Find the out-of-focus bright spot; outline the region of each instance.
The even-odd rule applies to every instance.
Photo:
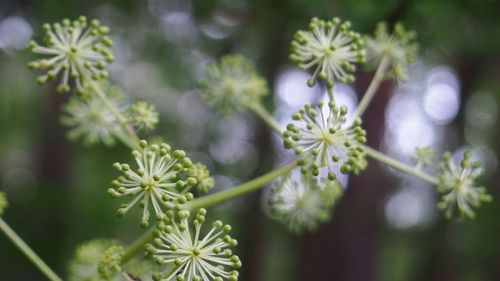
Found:
[[[432,120],[439,124],[447,124],[453,120],[456,116],[458,112],[460,104],[459,97],[459,92],[451,86],[447,84],[441,82],[434,84],[430,85],[425,93],[424,98],[424,108],[427,115],[432,118]]]
[[[207,23],[209,24],[204,24],[200,26],[201,31],[208,37],[212,39],[219,40],[226,38],[230,35],[230,31],[215,24]]]
[[[276,80],[275,89],[278,99],[279,100],[275,102],[279,105],[283,103],[287,106],[297,109],[301,107],[308,102],[310,102],[314,98],[316,93],[318,93],[319,88],[317,85],[311,88],[307,86],[307,81],[311,76],[309,73],[297,70],[292,70],[288,69],[281,72],[278,76]]]
[[[337,106],[346,106],[348,110],[347,113],[347,121],[351,118],[356,108],[358,103],[358,99],[355,91],[350,85],[344,84],[336,84],[333,90],[334,95],[334,99]],[[329,96],[327,91],[325,90],[322,97],[322,101],[326,104],[329,102]],[[329,111],[326,105],[323,112],[325,113]]]
[[[466,121],[471,125],[480,129],[486,130],[492,127],[495,123],[497,119],[498,115],[498,105],[494,97],[490,94],[481,92],[473,95],[469,98],[466,104]]]
[[[198,94],[193,91],[191,91],[183,94],[178,100],[176,106],[176,113],[180,119],[185,122],[189,125],[194,126],[202,126],[208,121],[206,117],[210,115],[211,111],[207,108],[200,98]]]
[[[162,22],[162,27],[165,35],[167,39],[174,43],[183,43],[188,42],[192,43],[196,40],[198,33],[197,28],[190,13],[188,12],[173,12],[167,14],[161,18]]]
[[[431,146],[436,143],[436,138],[434,128],[424,119],[416,117],[409,116],[399,122],[397,126],[398,126],[394,131],[394,135],[398,146],[403,153],[408,154],[413,154],[417,147]]]
[[[471,153],[471,160],[475,162],[476,161],[480,163],[486,177],[489,178],[495,175],[497,169],[498,163],[498,159],[494,151],[489,148],[485,146],[480,146],[476,147],[462,147],[453,152],[452,158],[454,163],[459,166],[463,158],[465,152],[468,151]]]
[[[457,92],[461,91],[460,90],[460,84],[457,73],[450,67],[446,66],[438,66],[433,68],[429,72],[427,76],[427,87],[431,87],[432,85],[441,83],[449,86]]]
[[[125,69],[121,78],[121,82],[125,89],[136,95],[141,96],[147,95],[147,93],[156,89],[161,85],[160,80],[160,72],[157,65],[152,63],[144,62],[137,62],[139,63],[129,64]]]
[[[35,196],[37,192],[37,182],[36,178],[32,172],[26,169],[17,168],[11,170],[6,173],[3,179],[2,184],[3,189],[7,194],[7,196],[11,202],[19,204],[26,204],[31,202]]]
[[[386,219],[391,226],[397,229],[405,229],[419,225],[426,224],[432,217],[433,204],[432,200],[425,190],[420,190],[413,188],[404,188],[391,196],[385,207],[385,215]]]
[[[388,145],[394,152],[410,155],[414,153],[416,147],[428,146],[436,143],[437,139],[435,128],[424,118],[421,108],[419,106],[418,97],[414,95],[407,95],[404,93],[399,93],[391,98],[385,115],[386,117],[386,126],[388,130],[385,136],[385,140]],[[391,144],[395,143],[396,147]]]
[[[148,3],[149,9],[152,14],[160,18],[164,16],[165,14],[175,12],[181,12],[179,11],[187,12],[191,11],[191,1],[187,0],[149,0]]]
[[[214,18],[214,19],[216,22],[226,26],[233,27],[234,27],[240,24],[241,20],[242,19],[238,17],[234,14],[221,11],[216,11]]]
[[[0,22],[0,49],[8,50],[13,49],[23,49],[28,43],[32,36],[33,32],[31,27],[29,23],[22,18],[17,16],[12,16],[7,18]]]

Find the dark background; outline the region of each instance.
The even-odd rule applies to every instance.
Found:
[[[312,233],[299,236],[288,232],[284,226],[267,218],[262,208],[261,194],[255,193],[213,210],[211,216],[224,218],[233,225],[239,242],[238,252],[244,264],[240,274],[243,281],[305,281],[328,280],[351,281],[393,280],[418,281],[465,281],[500,280],[500,210],[497,165],[498,145],[498,114],[500,66],[500,2],[495,0],[373,1],[364,0],[338,1],[293,0],[281,1],[150,0],[80,1],[17,1],[1,0],[0,9],[0,190],[7,192],[11,206],[3,217],[55,270],[65,276],[67,263],[77,245],[93,238],[118,238],[128,244],[141,233],[136,212],[122,219],[115,218],[116,202],[107,197],[105,191],[116,174],[110,166],[114,161],[129,161],[128,149],[121,145],[84,147],[80,142],[70,143],[65,137],[65,128],[59,124],[60,107],[69,97],[54,94],[54,85],[35,86],[35,75],[24,66],[34,57],[22,48],[31,36],[38,39],[42,36],[41,24],[84,15],[99,19],[111,27],[117,61],[110,69],[113,80],[131,94],[133,100],[142,99],[155,103],[161,114],[160,128],[146,137],[160,135],[176,147],[189,151],[192,158],[207,164],[216,177],[217,189],[226,188],[267,172],[286,157],[279,144],[262,122],[250,114],[240,114],[224,120],[205,106],[196,94],[196,82],[203,73],[206,62],[232,52],[241,53],[255,61],[260,73],[267,78],[275,96],[264,101],[286,124],[288,111],[294,109],[293,99],[317,100],[321,91],[304,89],[300,81],[285,79],[287,73],[304,78],[288,61],[289,45],[295,30],[306,27],[311,17],[329,18],[337,16],[353,22],[353,30],[370,34],[378,21],[401,22],[419,34],[420,58],[410,71],[410,80],[403,88],[384,81],[376,99],[364,116],[370,144],[406,161],[413,146],[429,144],[459,153],[468,147],[485,163],[486,173],[483,182],[495,200],[480,209],[475,220],[446,221],[435,207],[438,198],[431,187],[387,169],[373,161],[361,176],[351,177],[345,195],[335,209],[332,221]],[[0,235],[0,280],[43,280],[42,276],[4,236]],[[347,91],[346,100],[362,94],[371,78],[371,72],[359,70],[357,82]],[[449,87],[435,95],[430,90],[435,83]]]

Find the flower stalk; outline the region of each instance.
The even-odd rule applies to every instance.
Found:
[[[353,116],[356,118],[361,117],[373,99],[380,85],[384,78],[385,74],[387,71],[389,66],[390,60],[389,56],[384,55],[378,66],[376,71],[361,101],[355,111]]]
[[[63,281],[43,260],[24,242],[22,238],[18,236],[10,226],[0,217],[0,228],[11,241],[16,245],[19,250],[25,254],[28,258],[47,278],[52,281]]]
[[[414,167],[409,166],[378,151],[368,146],[363,145],[366,155],[387,165],[408,174],[414,176],[435,186],[439,185],[439,180],[436,178]]]

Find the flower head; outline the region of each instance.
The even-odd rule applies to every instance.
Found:
[[[298,31],[295,35],[292,45],[292,53],[290,57],[293,61],[297,62],[300,68],[305,70],[311,68],[315,69],[312,77],[308,82],[308,86],[313,86],[318,77],[325,81],[328,87],[333,87],[335,80],[344,83],[354,81],[354,75],[348,74],[355,71],[355,62],[364,62],[365,53],[362,47],[363,43],[359,34],[349,30],[351,25],[348,21],[341,23],[340,19],[334,18],[330,21],[324,21],[317,18],[312,18],[307,31]]]
[[[267,95],[269,90],[266,81],[256,73],[253,63],[242,56],[238,55],[227,55],[221,58],[219,62],[214,62],[208,65],[206,78],[201,82],[201,95],[207,104],[225,115],[231,115],[235,109],[246,110],[254,104],[259,102],[261,97]]]
[[[407,75],[406,69],[408,64],[414,61],[417,50],[417,45],[414,41],[416,33],[412,31],[406,31],[402,24],[395,24],[393,33],[389,34],[387,31],[387,24],[382,22],[377,25],[374,37],[368,37],[366,41],[367,43],[367,56],[369,64],[376,66],[386,56],[388,57],[392,70],[388,73],[392,76],[398,79],[405,80]]]
[[[231,226],[225,225],[220,221],[216,221],[212,224],[212,228],[203,235],[202,232],[202,226],[205,220],[206,210],[201,208],[196,214],[194,219],[190,221],[190,215],[189,211],[181,211],[176,214],[169,210],[163,220],[157,224],[157,237],[152,244],[146,245],[146,256],[154,259],[157,263],[171,265],[169,269],[164,272],[153,275],[154,280],[164,280],[169,281],[173,280],[182,281],[220,281],[227,280],[234,281],[238,279],[238,272],[234,270],[229,271],[230,268],[237,268],[241,267],[241,262],[237,256],[233,254],[229,247],[233,247],[237,245],[237,241],[226,234],[231,230]]]
[[[436,154],[435,150],[431,147],[427,146],[428,147],[418,147],[415,149],[415,153],[412,157],[412,159],[415,164],[417,168],[424,168],[432,164],[436,158]]]
[[[125,254],[123,246],[114,245],[105,250],[103,254],[98,263],[98,275],[101,280],[113,280],[114,276],[122,269],[120,265],[124,255]]]
[[[71,128],[67,134],[70,139],[74,139],[83,138],[85,144],[89,145],[101,142],[107,145],[113,145],[115,142],[115,135],[121,131],[119,124],[113,115],[100,99],[94,98],[85,100],[73,95],[68,103],[63,106],[63,112],[66,114],[61,117],[61,122],[62,124]],[[113,98],[109,101],[117,104],[119,102]]]
[[[122,247],[120,242],[115,240],[101,239],[95,239],[81,245],[77,248],[73,257],[69,264],[69,272],[68,281],[103,281],[102,274],[108,271],[107,280],[120,281],[129,280],[131,279],[124,279],[122,275],[135,276],[140,277],[143,281],[150,280],[148,277],[153,269],[150,263],[133,258],[127,262],[126,271],[122,269],[121,275],[116,273],[115,270],[104,269],[109,265],[113,264],[113,254],[109,249],[114,248],[119,252]],[[99,269],[102,273],[99,275]]]
[[[108,27],[100,25],[99,21],[93,19],[88,25],[86,17],[82,16],[73,22],[68,19],[64,19],[61,23],[56,23],[52,25],[45,23],[43,27],[46,33],[45,42],[47,46],[42,46],[33,41],[29,43],[28,48],[35,53],[50,56],[50,58],[40,59],[29,63],[29,67],[35,69],[49,69],[48,73],[38,77],[37,81],[41,84],[55,79],[58,74],[62,72],[62,79],[56,91],[63,93],[69,92],[70,88],[69,83],[69,78],[74,78],[76,82],[77,87],[81,87],[80,77],[86,75],[94,79],[104,78],[107,77],[107,73],[104,69],[106,63],[112,62],[114,58],[110,50],[112,43],[111,39],[105,35],[110,32]]]
[[[188,176],[195,178],[197,181],[196,189],[203,193],[207,193],[214,185],[214,180],[211,176],[210,178],[210,173],[206,166],[200,163],[195,163],[191,168],[188,173]]]
[[[318,109],[309,104],[298,112],[292,115],[292,119],[296,121],[295,124],[289,124],[283,135],[285,148],[294,149],[296,154],[304,156],[302,161],[298,164],[306,165],[305,169],[312,169],[312,174],[319,175],[319,169],[323,167],[328,167],[328,177],[332,180],[336,178],[333,172],[333,166],[338,165],[342,173],[347,173],[351,172],[357,174],[366,168],[366,163],[364,150],[361,145],[366,142],[366,133],[361,127],[361,120],[357,119],[351,124],[346,124],[346,119],[347,109],[345,106],[337,107],[333,101],[330,101],[325,109],[322,102],[318,103]]]
[[[487,194],[485,188],[476,186],[476,182],[482,173],[479,162],[471,162],[471,156],[470,152],[465,152],[462,162],[459,166],[455,165],[452,160],[451,156],[448,152],[444,155],[444,159],[440,166],[438,193],[443,194],[441,201],[438,205],[440,209],[444,210],[447,217],[451,217],[456,211],[471,218],[475,215],[472,207],[479,207],[482,202],[488,202],[492,200],[491,196]]]
[[[156,110],[154,105],[143,102],[138,102],[132,106],[130,112],[130,118],[135,127],[140,130],[153,130],[158,123],[159,122],[158,113]]]
[[[6,198],[6,196],[4,192],[0,192],[0,216],[3,215],[4,210],[8,207],[8,202]]]
[[[149,145],[144,139],[140,143],[140,149],[131,151],[138,168],[134,171],[128,164],[115,163],[113,166],[124,174],[111,183],[116,187],[108,189],[108,194],[114,198],[128,195],[134,198],[127,204],[122,204],[118,210],[118,215],[122,216],[133,206],[138,202],[143,210],[141,225],[146,228],[150,217],[149,206],[150,200],[157,217],[159,218],[163,217],[163,208],[172,208],[177,204],[181,204],[193,199],[193,194],[188,191],[198,182],[192,177],[185,177],[192,165],[191,160],[186,156],[184,151],[180,150],[172,151],[169,145],[164,143],[159,145]]]
[[[293,180],[290,175],[284,177],[275,185],[271,191],[271,196],[269,202],[273,215],[286,224],[291,231],[299,233],[305,230],[312,230],[316,228],[320,222],[324,222],[329,219],[333,206],[342,193],[342,189],[340,185],[337,181],[323,180],[320,182],[309,173],[301,173],[299,180]]]

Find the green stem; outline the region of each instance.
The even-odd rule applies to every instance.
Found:
[[[277,134],[281,136],[283,132],[280,128],[280,127],[278,123],[274,118],[263,106],[260,102],[258,103],[257,103],[251,107],[253,111],[269,125]]]
[[[327,87],[327,89],[330,101],[332,102],[336,101],[334,100],[333,87]]]
[[[0,216],[0,228],[6,235],[30,260],[49,280],[54,281],[63,281],[38,255],[13,231],[4,220]]]
[[[230,189],[216,193],[196,199],[190,202],[186,203],[185,207],[191,210],[195,210],[201,208],[213,206],[253,191],[257,190],[261,188],[278,177],[283,175],[289,172],[297,166],[297,161],[293,161],[285,166],[252,180]]]
[[[414,167],[409,166],[380,152],[367,146],[363,146],[367,155],[389,166],[408,174],[412,175],[433,185],[437,186],[439,183],[438,179],[422,171],[421,171]]]
[[[373,99],[376,92],[379,87],[381,82],[384,78],[385,72],[386,72],[390,62],[390,58],[386,55],[385,55],[380,62],[378,66],[370,84],[365,93],[354,114],[354,118],[361,117]]]
[[[124,143],[134,148],[139,147],[139,139],[135,132],[130,125],[128,121],[118,109],[109,100],[106,95],[102,90],[88,74],[84,68],[77,62],[75,62],[76,66],[81,74],[83,79],[91,88],[116,119],[126,133],[127,133],[131,140]]]
[[[123,257],[120,264],[124,264],[132,258],[140,251],[143,249],[144,245],[150,242],[154,237],[154,232],[156,228],[152,227],[144,233],[138,238],[127,248]]]
[[[266,174],[255,179],[225,191],[223,191],[196,199],[184,205],[186,209],[194,210],[205,207],[209,207],[229,200],[253,191],[257,190],[278,177],[287,173],[297,166],[297,161],[293,161],[287,165]],[[155,227],[152,227],[133,242],[126,250],[121,263],[124,264],[137,254],[137,253],[143,249],[144,245],[151,241],[154,236]]]

